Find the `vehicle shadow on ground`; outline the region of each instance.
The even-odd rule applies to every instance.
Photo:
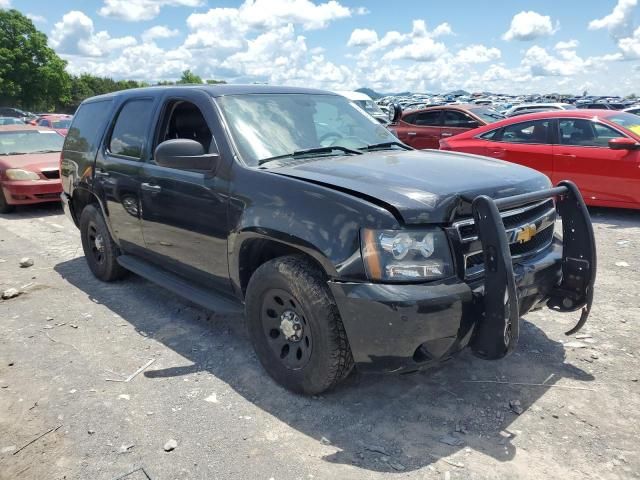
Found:
[[[593,381],[593,376],[566,362],[563,344],[551,340],[535,325],[525,321],[522,328],[521,341],[516,352],[503,361],[489,362],[474,358],[468,351],[435,370],[409,375],[376,376],[353,374],[335,390],[319,397],[309,398],[292,394],[275,384],[267,375],[257,361],[244,329],[242,316],[218,316],[190,304],[133,274],[120,282],[105,285],[90,274],[83,257],[57,264],[55,270],[67,281],[88,295],[91,300],[106,307],[134,326],[138,333],[166,345],[193,364],[146,371],[144,376],[155,381],[204,371],[220,379],[257,407],[329,448],[336,447],[337,452],[322,457],[329,462],[354,465],[362,469],[379,472],[413,471],[422,468],[446,455],[453,464],[464,462],[463,455],[450,456],[468,447],[500,461],[508,461],[516,455],[516,447],[512,442],[519,432],[510,430],[511,423],[518,418],[518,404],[509,402],[518,401],[524,415],[551,417],[553,413],[536,406],[536,401],[552,387],[488,383],[499,381],[554,385],[561,380]]]
[[[619,209],[600,207],[589,207],[589,212],[591,217],[592,223],[598,225],[600,224],[609,226],[611,228],[621,229],[635,227],[640,227],[640,210],[624,209]]]
[[[14,212],[6,214],[0,214],[0,218],[7,220],[23,220],[29,218],[42,218],[60,215],[63,211],[61,204],[56,202],[49,202],[38,204],[17,206]]]

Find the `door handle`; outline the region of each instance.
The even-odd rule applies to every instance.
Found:
[[[103,169],[99,168],[95,170],[95,176],[99,177],[103,177],[103,178],[111,176],[110,175],[110,173]]]
[[[497,149],[495,148],[489,151],[491,152],[489,153],[494,154],[504,154],[505,152],[505,150],[503,149]]]
[[[558,153],[557,155],[562,157],[569,158],[576,158],[576,155],[572,154],[562,153]]]
[[[153,185],[149,183],[141,183],[141,190],[150,192],[155,193],[159,193],[162,189],[162,187],[158,185]]]
[[[410,136],[414,136],[418,134],[415,132],[408,132],[407,135]]]
[[[451,133],[443,133],[442,132],[441,137],[450,137],[454,135]]]

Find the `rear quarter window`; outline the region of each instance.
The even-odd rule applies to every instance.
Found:
[[[96,153],[107,123],[111,109],[112,104],[112,100],[104,100],[83,104],[80,106],[74,117],[66,138],[64,145],[64,150],[85,154],[94,157]]]

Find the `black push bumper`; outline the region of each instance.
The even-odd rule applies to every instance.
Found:
[[[545,304],[556,311],[574,311],[583,309],[579,322],[568,334],[574,333],[586,322],[592,301],[596,267],[594,235],[589,216],[581,196],[574,184],[565,182],[550,190],[496,200],[479,196],[472,206],[485,256],[485,279],[466,284],[455,277],[437,284],[396,285],[331,281],[329,285],[339,308],[355,361],[361,370],[390,372],[414,370],[449,358],[468,345],[483,358],[500,358],[512,351],[518,340],[520,316],[537,306]],[[557,197],[557,208],[563,220],[563,244],[558,238],[544,251],[513,264],[499,209],[508,209],[554,196]]]

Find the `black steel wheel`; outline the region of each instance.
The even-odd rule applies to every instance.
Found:
[[[245,298],[247,324],[250,337],[258,358],[265,369],[278,383],[297,393],[316,394],[331,388],[348,375],[354,364],[346,334],[336,304],[327,285],[324,273],[315,263],[301,256],[288,256],[274,259],[260,266],[250,279]]]
[[[117,257],[120,253],[119,248],[111,236],[101,212],[96,205],[90,204],[84,208],[81,215],[80,224],[81,239],[86,260],[89,267],[94,275],[101,280],[108,282],[121,278],[126,274],[126,270],[118,264]]]

